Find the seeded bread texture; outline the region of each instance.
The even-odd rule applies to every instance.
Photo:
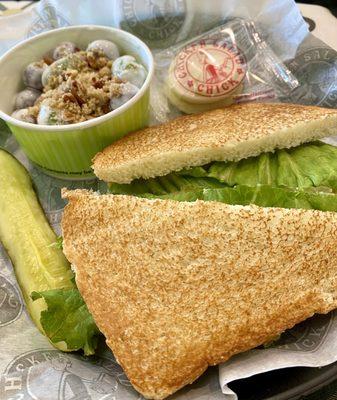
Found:
[[[106,148],[95,156],[93,167],[95,174],[101,179],[108,182],[128,183],[137,178],[146,178],[162,176],[185,167],[204,165],[212,161],[235,161],[277,149],[293,147],[312,140],[337,134],[337,110],[291,104],[251,103],[249,104],[235,105],[199,114],[180,117],[165,124],[144,129],[130,134]]]
[[[317,313],[326,313],[337,307],[337,214],[310,210],[267,208],[252,206],[235,206],[214,202],[177,202],[169,200],[151,200],[128,196],[100,195],[81,190],[63,191],[63,197],[69,200],[62,217],[63,243],[64,254],[76,268],[76,283],[100,330],[134,387],[147,398],[162,399],[199,377],[207,367],[225,361],[232,356],[267,342],[283,331]]]

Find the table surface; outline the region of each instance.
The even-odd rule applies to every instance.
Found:
[[[337,0],[302,0],[296,2],[310,4],[314,4],[323,6],[327,8],[337,17]]]

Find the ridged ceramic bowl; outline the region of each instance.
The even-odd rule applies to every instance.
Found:
[[[91,168],[91,161],[95,154],[114,141],[120,138],[129,132],[139,129],[147,125],[149,116],[149,89],[154,67],[151,51],[142,41],[130,33],[115,28],[91,26],[75,26],[57,29],[43,33],[19,43],[0,58],[0,85],[1,89],[0,104],[0,116],[8,125],[22,148],[31,161],[50,175],[63,178],[76,179],[83,179],[93,176]],[[24,88],[22,77],[23,71],[29,63],[36,61],[62,41],[71,41],[84,50],[91,41],[103,39],[114,41],[119,48],[121,55],[128,54],[133,55],[146,69],[148,73],[146,80],[137,94],[129,101],[117,109],[97,118],[87,121],[69,125],[37,125],[17,120],[10,116],[14,109],[14,100],[17,93]]]

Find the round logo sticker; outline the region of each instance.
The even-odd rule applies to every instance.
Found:
[[[177,83],[184,92],[184,96],[193,101],[196,95],[198,96],[198,102],[203,101],[209,102],[213,97],[216,102],[220,97],[225,97],[240,86],[246,74],[246,61],[242,53],[235,45],[221,42],[202,40],[196,43],[193,43],[184,48],[177,56],[174,62],[174,76]],[[200,96],[204,97],[204,100],[200,99]]]
[[[82,189],[104,190],[105,186],[104,184],[95,179],[91,179],[78,181],[72,181],[60,179],[48,176],[41,171],[38,167],[30,167],[30,174],[32,178],[39,197],[40,202],[48,216],[51,225],[60,223],[62,213],[61,212],[67,202],[61,197],[61,189],[66,186],[69,189],[73,189],[84,188]]]
[[[88,358],[76,355],[68,355],[55,350],[37,350],[22,354],[14,359],[8,366],[5,372],[0,379],[0,399],[5,400],[9,399],[32,400],[40,399],[59,400],[69,400],[73,399],[84,400],[95,400],[138,399],[139,395],[135,392],[121,368],[114,360],[103,357],[92,357]]]
[[[9,280],[2,275],[0,275],[0,327],[5,326],[13,322],[21,315],[22,309],[22,304],[20,301],[20,296],[17,289],[15,287]]]
[[[127,27],[138,36],[147,41],[164,43],[168,39],[173,43],[172,38],[174,39],[176,35],[183,26],[185,18],[185,0],[149,0],[145,2],[142,0],[125,0],[122,2],[123,12]]]
[[[332,323],[334,317],[334,313],[330,313],[328,314],[320,314],[316,315],[309,320],[303,322],[297,325],[293,328],[284,332],[278,341],[272,346],[282,350],[303,351],[315,351],[322,343]]]
[[[69,23],[60,13],[55,7],[47,2],[45,2],[43,8],[38,10],[39,16],[32,24],[29,28],[26,34],[27,37],[31,37],[48,30],[66,26],[70,25]]]
[[[290,101],[303,104],[324,106],[333,108],[337,106],[337,52],[331,48],[325,47],[312,48],[300,54],[287,64],[300,83],[300,86],[293,91],[291,95]]]

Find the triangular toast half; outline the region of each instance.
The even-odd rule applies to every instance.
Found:
[[[75,268],[77,285],[89,309],[117,359],[135,388],[147,398],[162,399],[199,377],[207,367],[225,361],[233,355],[263,344],[282,332],[316,313],[326,313],[337,307],[337,214],[310,210],[233,206],[220,203],[199,201],[192,203],[163,200],[151,200],[128,196],[100,195],[80,190],[62,192],[69,202],[64,211],[62,222],[64,252]]]
[[[320,138],[337,135],[337,110],[311,106],[306,106],[294,104],[248,103],[249,104],[235,105],[198,114],[180,117],[165,124],[144,129],[130,134],[112,144],[95,156],[93,166],[95,174],[101,179],[108,182],[123,183],[128,183],[137,178],[148,178],[162,176],[174,171],[187,167],[204,165],[212,161],[236,161],[280,148],[289,148]]]

